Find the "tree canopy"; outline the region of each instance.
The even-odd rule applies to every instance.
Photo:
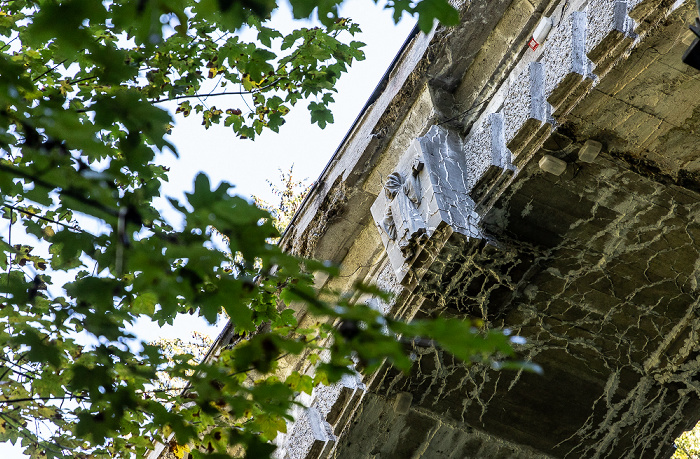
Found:
[[[335,268],[314,260],[301,260],[283,252],[269,240],[280,235],[268,213],[234,194],[227,182],[213,188],[205,174],[198,175],[184,202],[169,199],[183,225],[172,226],[153,205],[168,171],[156,162],[156,152],[177,149],[166,140],[173,116],[158,104],[175,99],[180,116],[200,115],[205,126],[223,122],[236,136],[253,139],[266,129],[277,131],[290,109],[304,99],[312,121],[322,127],[333,120],[329,109],[336,82],[352,62],[362,58],[361,43],[352,40],[359,26],[337,15],[338,0],[291,0],[296,18],[317,17],[321,25],[281,34],[268,19],[277,6],[276,0],[141,0],[118,2],[96,0],[0,1],[0,186],[3,232],[0,241],[0,341],[4,347],[0,372],[0,441],[20,442],[31,457],[133,457],[161,441],[179,455],[188,448],[193,456],[229,454],[233,446],[250,457],[266,457],[274,448],[269,443],[284,427],[296,394],[335,380],[357,359],[369,372],[386,359],[404,370],[412,364],[396,336],[424,336],[438,340],[444,348],[467,361],[498,352],[508,356],[512,351],[504,334],[477,332],[471,322],[440,320],[405,323],[331,292],[321,295],[311,287],[314,272],[335,273]],[[183,312],[200,315],[213,323],[222,309],[229,315],[239,340],[213,358],[196,364],[191,355],[165,355],[160,347],[141,343],[125,329],[142,316],[166,325]],[[391,3],[398,18],[404,11],[418,15],[419,27],[427,31],[436,19],[451,25],[459,19],[447,0],[395,1]],[[295,373],[283,380],[274,374],[279,359],[304,353],[315,359],[328,347],[332,357],[319,365],[315,377]],[[196,95],[213,87],[217,93],[248,95],[250,105],[242,108],[225,99],[220,107],[196,104]],[[290,304],[299,304],[320,318],[315,326],[301,329]],[[180,392],[158,387],[158,373],[167,370],[172,378],[187,382]],[[373,287],[357,285],[358,291],[383,296]],[[240,31],[253,32],[256,39],[246,43]]]

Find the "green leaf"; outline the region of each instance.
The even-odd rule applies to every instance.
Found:
[[[413,10],[418,14],[418,25],[422,32],[427,33],[432,29],[435,20],[447,26],[453,26],[459,24],[460,21],[459,14],[453,6],[446,0],[422,0],[416,4]]]
[[[311,115],[311,122],[318,124],[321,129],[325,128],[327,124],[335,122],[333,116],[329,109],[323,104],[319,104],[314,102],[311,102],[308,107],[310,111]]]
[[[155,307],[158,301],[157,295],[152,292],[146,292],[137,296],[132,303],[133,311],[136,314],[141,314],[152,315],[155,311]]]
[[[313,378],[307,375],[302,375],[295,371],[294,370],[287,378],[285,382],[295,391],[299,392],[303,392],[311,395],[314,387],[314,382]]]

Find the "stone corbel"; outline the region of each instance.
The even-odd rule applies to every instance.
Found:
[[[453,234],[457,233],[467,238],[480,238],[479,217],[474,210],[475,204],[469,193],[485,171],[480,167],[474,167],[474,158],[467,159],[465,145],[458,134],[439,126],[433,126],[425,136],[414,140],[384,184],[384,192],[380,193],[371,208],[371,212],[392,266],[400,283],[410,288],[414,287],[424,272],[439,254],[442,247]],[[493,152],[490,148],[482,153],[489,158],[489,164],[500,168],[507,168],[509,163],[499,156],[498,161],[492,160]],[[491,144],[490,134],[487,143]]]

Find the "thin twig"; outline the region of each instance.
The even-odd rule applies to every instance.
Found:
[[[85,195],[71,189],[62,189],[59,193],[67,197],[69,197],[99,210],[113,217],[118,217],[118,211],[116,211],[91,199],[85,197]],[[61,187],[57,185],[53,184],[31,174],[25,172],[17,168],[9,166],[4,164],[0,164],[0,171],[4,171],[31,180],[37,185],[49,190],[53,190]]]
[[[5,44],[1,49],[0,47],[0,51],[4,51],[5,49],[11,45],[11,43],[19,38],[19,35],[18,35],[6,43]]]
[[[219,78],[216,84],[210,93],[208,94],[204,97],[204,101],[206,101],[208,97],[214,95],[214,91],[218,88],[224,76],[224,74],[222,73]]]
[[[258,93],[275,85],[285,77],[280,77],[275,80],[267,85],[254,90],[248,91],[225,91],[217,93],[201,94],[185,95],[163,98],[151,101],[151,103],[159,103],[169,101],[191,98],[196,98],[205,97],[205,99],[212,96],[229,95],[245,95],[254,94]]]
[[[70,395],[59,397],[31,397],[14,399],[4,400],[0,400],[0,404],[8,404],[24,402],[40,401],[59,400],[73,399],[84,400],[89,399],[89,397],[80,395],[70,394]]]
[[[6,375],[10,372],[12,372],[25,377],[32,380],[36,379],[36,376],[33,376],[27,373],[14,369],[8,365],[5,372],[1,375],[0,376],[0,381],[4,379]]]
[[[25,371],[30,373],[34,373],[35,376],[39,376],[41,374],[37,371],[33,370],[24,368],[22,365],[14,361],[9,359],[6,357],[0,357],[0,360],[2,360],[15,366]],[[20,360],[25,357],[23,356],[25,355],[21,356],[20,355]]]
[[[10,209],[10,219],[8,231],[8,243],[11,247],[12,245],[12,231],[13,221],[12,223],[13,215],[13,211],[14,210]],[[10,276],[12,268],[12,255],[11,252],[8,256],[8,262],[7,283],[8,288],[9,286]]]
[[[39,441],[39,437],[35,438],[29,434],[22,429],[21,424],[16,421],[3,413],[0,413],[0,418],[5,419],[11,426],[15,428],[18,433],[23,437],[36,445],[41,448],[53,451],[65,457],[66,448],[55,442],[55,438],[52,446],[47,442],[43,440]],[[53,446],[57,446],[61,449],[54,449]]]
[[[201,94],[185,95],[159,99],[151,101],[151,103],[158,103],[177,100],[193,98],[197,98],[214,96],[227,95],[243,95],[252,94],[258,91],[225,91],[219,93]]]
[[[72,80],[68,83],[71,84],[76,84],[82,82],[87,81],[98,78],[99,77],[95,75],[95,76],[86,77],[76,80]]]
[[[60,62],[47,70],[40,75],[36,77],[32,80],[32,82],[36,82],[37,81],[41,78],[54,70],[59,66],[66,62],[67,59],[65,59]]]
[[[59,225],[75,231],[82,232],[84,233],[85,231],[77,227],[39,215],[30,211],[14,206],[9,204],[3,203],[1,205],[6,208],[34,217],[41,220]]]

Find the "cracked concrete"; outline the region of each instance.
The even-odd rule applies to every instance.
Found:
[[[285,238],[286,246],[306,255],[342,262],[341,277],[327,281],[340,291],[358,280],[377,283],[397,293],[393,303],[373,306],[407,319],[428,316],[479,318],[490,327],[507,327],[528,341],[516,347],[521,358],[541,364],[545,374],[497,371],[482,365],[467,365],[435,347],[413,348],[415,363],[409,375],[388,367],[362,378],[363,389],[319,388],[304,421],[289,430],[300,429],[295,443],[289,439],[281,456],[351,458],[612,458],[669,457],[673,452],[672,439],[700,419],[700,317],[698,281],[700,270],[700,78],[680,62],[682,35],[694,12],[690,3],[672,5],[670,0],[590,0],[570,2],[476,2],[461,4],[464,24],[454,31],[440,30],[410,46],[423,57],[405,56],[395,75],[403,89],[387,85],[391,100],[378,99],[386,117],[371,110],[348,139],[317,191],[307,202],[297,225]],[[421,192],[416,208],[427,225],[428,240],[409,256],[397,249],[379,227],[387,205],[380,178],[396,171],[407,176],[416,157],[421,157],[426,166],[416,175]],[[540,13],[562,15],[541,51],[530,54],[522,48]],[[558,178],[539,169],[538,162],[545,153],[566,162],[566,170]],[[601,142],[603,151],[591,164],[578,161],[578,151],[589,138]],[[408,412],[393,409],[396,396],[413,397]],[[364,132],[382,132],[382,137],[362,138]],[[312,421],[323,429],[301,428]],[[485,18],[489,10],[502,16]]]

